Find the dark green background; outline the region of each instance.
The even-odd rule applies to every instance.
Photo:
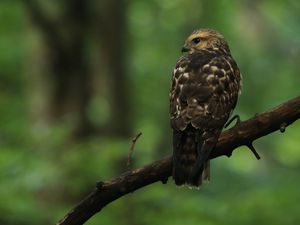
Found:
[[[289,99],[299,95],[300,85],[300,2],[296,0],[231,1],[165,0],[139,0],[117,1],[86,1],[88,22],[82,23],[74,22],[82,31],[83,55],[90,72],[91,93],[84,108],[85,118],[93,129],[83,129],[78,133],[74,132],[77,122],[77,112],[71,109],[57,115],[48,108],[53,82],[49,73],[51,65],[46,48],[51,49],[45,41],[47,34],[38,27],[26,5],[28,1],[2,0],[0,4],[0,207],[0,225],[21,225],[54,224],[60,219],[95,186],[96,181],[111,179],[126,170],[126,160],[132,137],[140,131],[143,133],[136,145],[133,156],[133,168],[137,168],[171,153],[171,133],[168,115],[168,97],[172,72],[184,40],[193,29],[209,27],[220,31],[226,38],[243,75],[243,91],[235,111],[240,115],[242,120],[269,109]],[[151,224],[180,225],[253,224],[294,225],[300,223],[300,174],[300,125],[299,121],[287,128],[284,134],[277,132],[260,139],[254,143],[262,158],[259,162],[245,147],[237,150],[230,159],[222,157],[212,161],[212,179],[199,190],[190,190],[186,188],[176,188],[172,181],[165,185],[157,183],[139,190],[112,203],[85,224],[131,224],[144,225]],[[64,12],[73,1],[34,1],[41,13],[57,23],[57,28],[70,43],[78,33],[69,31],[70,26],[62,24]],[[104,69],[107,55],[119,44],[125,48],[113,57],[116,63],[122,62],[123,81],[117,74]],[[119,93],[119,88],[111,84],[110,78],[115,78],[116,84],[125,90],[122,95],[117,94],[118,100],[114,107],[109,93]],[[106,14],[116,19],[123,12],[122,23],[111,24],[112,20],[100,21],[101,15]],[[103,44],[107,32],[104,26],[112,27],[112,38]],[[112,2],[112,6],[103,13],[103,6],[108,2]]]

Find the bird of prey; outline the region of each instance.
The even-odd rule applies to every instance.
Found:
[[[241,80],[240,71],[235,61],[231,55],[229,47],[223,36],[217,31],[210,29],[200,29],[194,31],[186,40],[182,49],[183,54],[178,60],[173,73],[172,80],[172,85],[170,93],[170,120],[173,131],[173,170],[172,175],[176,185],[185,185],[198,187],[202,184],[203,180],[209,180],[210,176],[209,171],[209,159],[211,151],[215,148],[219,137],[224,126],[236,105],[241,86]]]

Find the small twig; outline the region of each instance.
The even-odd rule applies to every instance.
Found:
[[[280,132],[283,133],[284,133],[287,125],[286,123],[282,123],[281,125],[280,123]]]
[[[131,162],[132,160],[132,156],[134,149],[136,143],[138,139],[142,134],[142,132],[139,132],[132,140],[132,144],[129,151],[127,161],[127,168],[130,169]]]
[[[258,161],[261,157],[260,156],[254,147],[252,143],[248,143],[250,144],[247,144],[247,146],[255,156],[257,159]]]

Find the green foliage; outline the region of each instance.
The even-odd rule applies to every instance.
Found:
[[[239,65],[243,75],[243,93],[240,98],[236,111],[244,119],[274,106],[299,94],[300,77],[299,72],[300,43],[299,39],[300,31],[299,22],[300,4],[298,0],[282,1],[237,1],[155,0],[143,1],[133,0],[128,2],[128,47],[126,60],[132,101],[132,122],[134,130],[144,132],[136,144],[133,156],[133,167],[138,167],[171,153],[171,134],[168,118],[168,95],[172,70],[180,53],[182,43],[191,30],[201,27],[210,27],[220,30],[228,40],[233,54]],[[42,98],[30,89],[34,79],[26,76],[28,68],[36,65],[29,65],[30,46],[38,39],[32,32],[28,23],[27,12],[21,1],[1,1],[0,8],[0,105],[1,124],[0,129],[0,223],[4,225],[25,224],[53,224],[93,188],[97,180],[106,180],[116,176],[126,170],[126,158],[131,143],[130,139],[112,137],[105,135],[98,135],[78,141],[68,140],[73,121],[51,126],[41,123],[30,115],[40,106],[36,103],[32,105],[32,98],[38,99]],[[263,138],[254,143],[263,158],[258,162],[246,147],[236,151],[231,159],[219,158],[212,162],[212,181],[202,187],[199,191],[175,187],[171,180],[166,186],[158,183],[139,190],[112,203],[91,219],[87,224],[137,224],[141,225],[160,224],[210,225],[219,224],[287,224],[294,225],[300,222],[299,189],[300,181],[299,176],[300,160],[299,141],[300,125],[297,121],[284,134],[276,133]],[[94,96],[89,107],[88,115],[95,125],[104,125],[109,116],[109,104],[105,97]],[[53,5],[49,12],[55,16],[57,9]]]

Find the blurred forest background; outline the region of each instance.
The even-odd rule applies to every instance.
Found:
[[[135,147],[132,167],[137,168],[171,153],[171,131],[169,127],[168,107],[171,73],[178,57],[184,40],[193,29],[209,27],[219,30],[226,38],[243,74],[243,91],[235,111],[245,120],[257,113],[267,110],[291,98],[298,96],[300,92],[300,1],[296,0],[235,0],[229,1],[191,0],[24,0],[1,0],[0,5],[0,155],[0,225],[53,225],[60,219],[79,201],[95,187],[96,181],[113,178],[126,170],[126,161],[132,138],[139,132],[143,133]],[[162,224],[166,225],[265,224],[299,224],[300,220],[300,148],[300,124],[298,120],[283,134],[275,133],[256,141],[255,146],[263,158],[259,161],[245,148],[234,152],[232,158],[221,157],[212,161],[212,181],[202,187],[200,191],[177,187],[170,181],[165,185],[157,183],[117,200],[87,222],[88,225],[143,225]]]

